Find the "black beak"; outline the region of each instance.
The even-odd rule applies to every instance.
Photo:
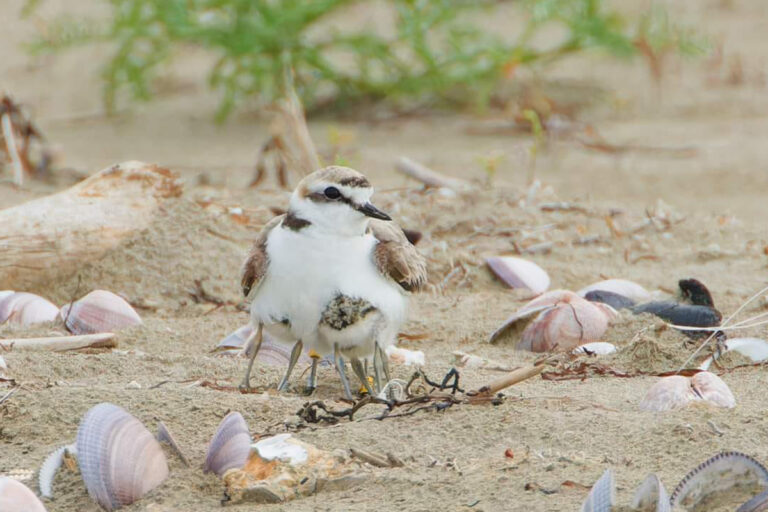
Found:
[[[374,218],[388,221],[392,220],[390,216],[380,210],[370,203],[366,203],[366,204],[358,206],[356,209],[365,215]]]

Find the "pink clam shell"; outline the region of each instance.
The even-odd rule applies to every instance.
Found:
[[[640,408],[645,410],[661,412],[683,407],[693,402],[705,402],[720,407],[731,408],[735,406],[735,398],[723,380],[709,372],[699,372],[691,378],[679,375],[663,377],[650,388],[640,403]]]
[[[35,494],[30,489],[20,482],[8,477],[0,477],[0,511],[5,512],[46,512],[45,507]]]
[[[504,257],[491,257],[486,259],[486,262],[495,275],[508,285],[511,288],[520,288],[530,290],[534,295],[538,295],[546,291],[550,285],[550,277],[540,266],[526,259],[509,256]]]
[[[26,326],[38,323],[50,322],[56,319],[58,312],[58,308],[54,304],[42,297],[31,293],[21,292],[13,292],[11,293],[4,293],[0,301],[0,324],[7,322]]]
[[[723,380],[715,374],[705,371],[698,373],[691,378],[691,382],[692,386],[702,399],[717,406],[727,408],[733,408],[736,404],[735,398],[731,391]]]
[[[228,469],[238,469],[244,466],[248,458],[251,447],[251,437],[247,425],[241,413],[232,411],[220,423],[214,435],[209,444],[203,469],[205,473],[212,472],[221,477]]]
[[[79,300],[61,307],[60,315],[68,330],[74,334],[89,334],[109,332],[114,332],[124,328],[142,324],[142,320],[130,304],[121,297],[111,292],[103,290],[94,290]]]

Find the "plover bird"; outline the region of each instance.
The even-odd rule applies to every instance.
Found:
[[[395,343],[397,334],[405,316],[409,292],[426,284],[426,261],[390,217],[369,202],[374,190],[365,176],[351,168],[332,166],[317,171],[302,179],[291,196],[289,212],[271,220],[263,229],[250,251],[242,271],[243,294],[251,298],[251,320],[255,328],[249,343],[256,343],[241,387],[248,388],[251,369],[265,329],[276,341],[293,345],[289,366],[278,388],[285,389],[296,362],[304,348],[308,349],[313,361],[309,379],[309,390],[316,388],[317,366],[320,357],[332,354],[341,378],[346,398],[352,398],[344,367],[344,357],[349,357],[353,369],[369,392],[373,393],[362,362],[372,357],[376,388],[381,389],[382,374],[389,379],[385,348]]]

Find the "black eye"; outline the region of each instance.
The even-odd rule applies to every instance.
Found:
[[[324,191],[324,195],[328,198],[333,200],[337,199],[341,197],[341,194],[339,190],[335,187],[330,186],[332,187],[327,187]]]

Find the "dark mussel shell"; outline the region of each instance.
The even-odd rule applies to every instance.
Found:
[[[617,310],[631,308],[636,305],[633,300],[620,294],[608,291],[598,290],[594,290],[585,294],[584,298],[591,302],[596,302],[606,304]]]

